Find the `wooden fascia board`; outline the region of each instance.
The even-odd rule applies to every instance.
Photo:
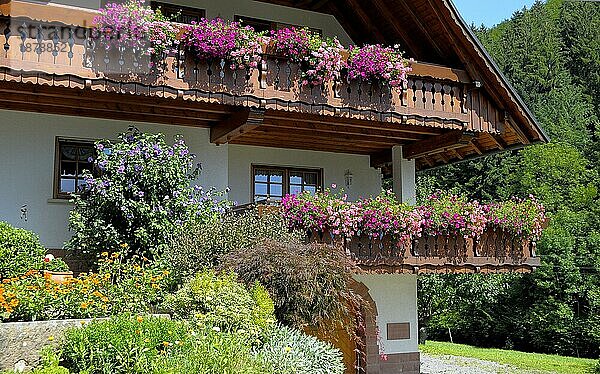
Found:
[[[408,144],[403,147],[403,157],[407,159],[414,159],[428,155],[463,146],[471,141],[476,135],[471,133],[466,133],[461,130],[454,130],[444,134]]]
[[[225,144],[246,132],[251,130],[259,126],[263,123],[265,110],[257,108],[245,108],[237,111],[233,113],[226,119],[211,127],[210,134],[211,143],[218,144]]]

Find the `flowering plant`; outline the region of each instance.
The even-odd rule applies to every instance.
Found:
[[[491,226],[512,233],[515,237],[520,236],[535,243],[540,239],[542,231],[546,222],[545,207],[530,195],[528,199],[519,199],[515,198],[501,204],[490,204],[487,209],[488,213],[488,221]]]
[[[429,235],[459,235],[465,237],[479,237],[485,229],[487,224],[486,209],[477,201],[469,201],[465,198],[460,196],[449,194],[439,193],[430,196],[424,205],[419,207],[423,220],[423,230]]]
[[[378,44],[373,45],[366,45],[360,48],[354,46],[350,46],[347,67],[347,76],[349,80],[370,81],[380,82],[383,81],[388,82],[393,87],[399,87],[407,80],[407,74],[411,71],[410,62],[405,59],[398,46],[390,47],[384,47]]]
[[[224,60],[229,63],[230,69],[244,69],[255,68],[261,60],[263,34],[255,32],[251,26],[247,26],[243,27],[239,22],[231,22],[219,18],[211,20],[203,19],[199,22],[184,27],[181,39],[183,45],[194,53],[199,60]]]
[[[100,15],[94,18],[97,35],[106,48],[117,47],[125,45],[135,50],[139,50],[145,55],[156,55],[173,50],[173,46],[178,43],[177,36],[178,28],[164,15],[158,10],[154,10],[144,4],[144,0],[129,0],[124,3],[108,3],[104,8],[100,9]]]
[[[122,243],[128,244],[123,250],[129,256],[136,254],[141,256],[152,257],[160,253],[171,240],[171,235],[186,224],[207,222],[218,218],[227,207],[229,203],[217,200],[222,193],[214,190],[205,190],[201,187],[193,184],[200,172],[200,165],[194,165],[194,157],[181,137],[177,137],[172,145],[167,144],[163,134],[143,134],[132,128],[127,132],[119,135],[119,142],[101,141],[96,144],[97,156],[92,160],[95,170],[83,173],[85,184],[82,191],[74,197],[75,207],[71,213],[69,223],[75,233],[67,247],[95,253],[100,248],[117,248]]]
[[[292,62],[300,64],[302,74],[301,79],[302,85],[314,87],[322,85],[326,81],[339,79],[342,70],[345,66],[341,53],[343,48],[337,38],[323,38],[318,34],[306,28],[298,28],[292,27],[275,31],[271,31],[271,39],[273,43],[275,53],[286,57]]]

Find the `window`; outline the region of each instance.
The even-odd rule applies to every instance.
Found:
[[[95,155],[94,143],[91,141],[87,141],[64,139],[58,138],[56,142],[55,171],[54,198],[70,198],[70,194],[81,190],[84,185],[84,181],[82,177],[83,170],[92,170],[93,165],[89,160]]]
[[[254,28],[254,30],[260,32],[273,30],[275,31],[286,28],[294,27],[298,28],[303,26],[276,22],[244,16],[235,15],[235,21],[240,22],[244,25],[248,25]],[[322,35],[322,30],[313,28],[309,28],[309,30],[319,35]]]
[[[268,198],[278,201],[286,194],[298,194],[307,191],[313,194],[318,190],[322,189],[322,169],[307,169],[261,166],[253,166],[252,170],[253,180],[253,194],[254,202]]]
[[[173,21],[179,23],[186,24],[190,24],[193,22],[198,22],[205,17],[205,10],[195,8],[164,3],[156,1],[151,1],[151,5],[152,9],[160,9],[161,13],[166,16]]]

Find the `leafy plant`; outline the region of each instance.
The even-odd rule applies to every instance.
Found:
[[[360,305],[362,298],[347,287],[352,278],[352,265],[342,251],[324,245],[312,244],[308,245],[270,241],[266,241],[254,247],[231,252],[224,260],[223,268],[235,271],[241,280],[248,284],[258,282],[266,287],[275,304],[275,314],[278,320],[286,325],[300,329],[309,326],[326,330],[331,328],[331,321],[353,320],[354,306]],[[349,331],[353,331],[353,326],[346,326]]]
[[[262,33],[255,32],[253,28],[249,26],[243,26],[238,22],[232,22],[224,20],[220,18],[216,18],[211,20],[203,19],[200,22],[185,26],[181,37],[182,45],[192,52],[199,60],[206,61],[215,60],[219,63],[222,59],[227,62],[232,70],[239,69],[246,69],[255,68],[261,60],[262,46]]]
[[[228,203],[214,200],[219,193],[213,190],[205,191],[199,186],[189,186],[199,175],[199,165],[195,167],[191,153],[182,138],[177,138],[173,145],[167,144],[163,134],[143,134],[132,128],[119,136],[119,142],[101,141],[96,144],[97,156],[93,161],[97,173],[84,172],[85,188],[81,194],[75,195],[74,202],[75,206],[71,213],[69,221],[70,227],[75,233],[66,246],[71,249],[94,253],[118,249],[128,257],[136,255],[152,258],[161,253],[171,240],[171,236],[179,228],[192,222],[205,222],[217,219]]]
[[[197,325],[220,330],[218,331],[245,333],[255,337],[259,336],[264,329],[275,321],[273,312],[274,307],[267,291],[258,283],[253,283],[249,292],[244,284],[238,282],[235,273],[217,274],[212,269],[199,273],[187,282],[174,294],[168,296],[165,302],[165,307],[175,318],[192,321]]]
[[[64,271],[69,270],[67,266],[62,260],[51,257],[45,257],[46,250],[41,244],[38,236],[32,232],[28,231],[24,229],[16,228],[5,222],[0,221],[0,280],[15,277],[22,275],[30,270],[45,270]]]
[[[330,344],[320,341],[316,338],[305,334],[297,330],[283,326],[279,326],[268,330],[265,343],[257,352],[258,361],[264,362],[265,366],[271,367],[274,372],[279,373],[318,374],[343,374],[345,369],[342,359],[342,353]]]
[[[123,315],[109,320],[95,321],[80,328],[67,331],[65,343],[61,346],[63,363],[73,372],[96,374],[128,374],[207,373],[222,373],[226,374],[247,373],[255,374],[272,373],[269,368],[256,359],[251,352],[251,347],[245,335],[198,328],[184,321],[175,321],[158,317],[134,316]]]
[[[290,232],[286,222],[278,212],[259,214],[258,210],[254,209],[240,213],[223,215],[220,220],[212,220],[190,225],[179,231],[160,259],[164,266],[170,268],[175,278],[180,279],[191,276],[207,267],[218,265],[222,256],[234,250],[251,248],[266,239],[287,242],[300,242],[303,238],[300,232]]]
[[[275,31],[271,31],[271,41],[275,54],[286,57],[291,61],[300,64],[301,72],[301,84],[305,86],[309,86],[313,87],[322,85],[326,81],[339,80],[342,69],[346,66],[341,54],[343,47],[336,38],[325,38],[307,28],[292,28],[285,28]]]
[[[97,36],[106,49],[117,48],[125,45],[133,49],[134,53],[138,51],[146,55],[156,55],[173,50],[178,41],[176,37],[179,29],[169,21],[172,21],[158,10],[154,10],[149,6],[145,5],[143,0],[128,0],[124,3],[107,3],[100,11],[100,15],[95,18]]]

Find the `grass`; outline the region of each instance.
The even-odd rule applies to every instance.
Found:
[[[506,364],[519,369],[535,371],[542,371],[554,373],[576,374],[583,373],[592,373],[597,360],[533,353],[529,353],[498,349],[491,349],[479,348],[466,345],[429,341],[424,345],[419,346],[422,352],[432,355],[447,355],[467,357],[483,360]]]

